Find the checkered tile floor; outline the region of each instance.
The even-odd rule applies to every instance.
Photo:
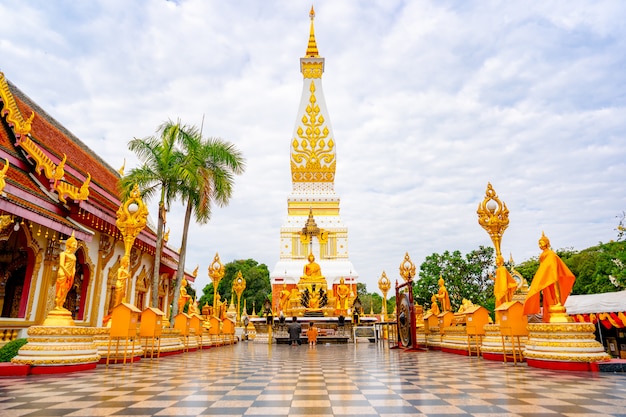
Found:
[[[456,416],[573,416],[626,416],[626,374],[558,372],[494,362],[439,352],[405,352],[388,349],[382,345],[363,343],[340,345],[298,346],[244,343],[150,360],[145,359],[133,364],[99,365],[96,370],[63,375],[14,378],[0,378],[0,416],[245,416]]]

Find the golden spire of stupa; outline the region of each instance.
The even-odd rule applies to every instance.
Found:
[[[309,39],[305,56],[308,57],[319,57],[318,50],[315,38],[314,29],[314,22],[315,14],[314,7],[312,6],[309,14],[311,21],[310,28],[310,32]]]

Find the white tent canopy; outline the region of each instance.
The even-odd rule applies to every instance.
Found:
[[[571,315],[576,314],[604,313],[613,312],[622,312],[626,311],[626,291],[615,292],[584,295],[570,295],[567,299],[565,305],[567,313]]]

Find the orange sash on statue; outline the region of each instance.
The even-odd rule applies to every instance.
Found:
[[[558,282],[560,290],[560,299],[563,306],[571,291],[575,281],[575,276],[558,256],[555,252],[550,249],[545,249],[539,257],[540,265],[533,279],[525,301],[523,313],[526,315],[539,313],[540,293],[543,292],[543,321],[548,323],[550,318],[549,307],[556,304],[557,302],[549,287]]]
[[[495,303],[497,308],[503,303],[507,301],[511,301],[514,293],[517,288],[517,283],[506,268],[503,266],[501,266],[496,269],[496,276],[494,286]]]

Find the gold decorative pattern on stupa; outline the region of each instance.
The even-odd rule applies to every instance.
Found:
[[[306,108],[306,113],[301,119],[302,125],[298,127],[296,132],[298,136],[292,140],[291,170],[293,182],[334,182],[336,162],[335,155],[335,144],[333,139],[329,137],[330,131],[326,125],[315,95],[315,84],[311,81],[309,103]]]

